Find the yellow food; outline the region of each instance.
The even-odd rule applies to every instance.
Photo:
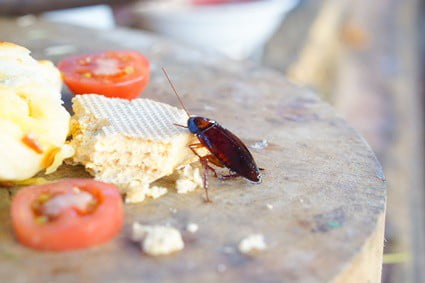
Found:
[[[60,75],[56,68],[48,61],[38,62],[31,57],[29,50],[11,43],[0,42],[0,170],[0,181],[17,181],[30,178],[43,169],[47,169],[48,173],[52,172],[61,164],[63,159],[72,155],[74,150],[69,146],[64,145],[69,129],[69,114],[62,105],[60,97]]]
[[[32,58],[28,49],[9,42],[0,42],[0,85],[1,85],[11,90],[21,91],[23,89],[29,89],[33,92],[37,91],[38,88],[42,88],[40,92],[58,100],[62,99],[60,94],[62,83],[60,72],[50,61],[44,60],[38,61]]]

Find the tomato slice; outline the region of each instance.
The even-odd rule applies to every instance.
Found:
[[[108,51],[91,54],[80,55],[67,58],[59,62],[58,67],[62,73],[64,81],[70,90],[75,94],[88,94],[92,93],[104,95],[108,97],[116,97],[129,99],[133,99],[140,95],[147,85],[150,77],[150,70],[149,61],[141,53],[134,51]]]
[[[118,234],[123,224],[123,206],[121,196],[116,186],[89,179],[70,179],[38,186],[31,186],[24,188],[17,193],[12,202],[11,209],[12,222],[16,237],[24,245],[38,250],[61,251],[85,248],[106,242]]]

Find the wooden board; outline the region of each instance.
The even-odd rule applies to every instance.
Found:
[[[386,226],[385,262],[382,282],[425,282],[425,241],[424,164],[423,85],[421,74],[421,52],[417,49],[420,45],[423,25],[417,24],[423,17],[420,0],[397,1],[387,0],[370,2],[366,0],[352,1],[328,0],[324,1],[304,0],[295,12],[289,15],[265,52],[265,64],[283,70],[292,79],[297,79],[304,84],[310,84],[321,93],[324,98],[332,102],[339,113],[364,136],[381,162],[389,182],[387,188],[388,192]]]
[[[339,72],[339,80],[336,84],[335,106],[366,138],[382,163],[388,178],[388,217],[386,235],[386,253],[399,255],[399,260],[387,261],[386,270],[385,282],[425,282],[425,238],[424,153],[423,83],[420,77],[422,61],[418,46],[421,39],[418,22],[421,17],[420,11],[421,1],[411,0],[401,2],[388,0],[377,2],[364,9],[368,2],[360,0],[352,4],[346,19],[346,26],[362,35],[363,41],[361,45],[345,40],[338,65]]]
[[[41,253],[26,249],[14,240],[8,211],[10,195],[7,190],[0,190],[0,274],[5,282],[49,281],[90,282],[215,282],[223,280],[229,282],[379,282],[382,256],[385,203],[385,180],[380,166],[370,148],[358,134],[327,105],[308,89],[292,84],[279,74],[247,63],[232,62],[214,54],[200,51],[142,33],[128,30],[118,30],[103,32],[82,29],[70,26],[38,22],[22,27],[12,20],[0,20],[0,39],[28,46],[37,58],[49,58],[54,61],[70,54],[115,48],[130,48],[139,50],[147,55],[152,63],[152,80],[144,96],[174,105],[178,105],[160,71],[160,67],[166,67],[190,110],[194,113],[215,119],[241,137],[248,145],[266,139],[270,145],[263,150],[252,150],[258,164],[266,168],[262,185],[251,185],[242,180],[221,182],[211,179],[212,204],[204,204],[202,190],[186,195],[179,195],[172,192],[158,200],[148,200],[141,204],[126,205],[126,222],[122,233],[110,243],[88,250],[65,253]],[[182,230],[186,247],[181,253],[159,258],[152,258],[142,254],[136,245],[129,240],[131,223],[136,220],[146,224],[170,224]],[[248,234],[262,232],[269,247],[266,252],[251,257],[240,254],[236,248],[239,241]],[[63,167],[53,178],[83,174],[81,168]],[[188,222],[198,223],[199,231],[193,235],[183,231]]]

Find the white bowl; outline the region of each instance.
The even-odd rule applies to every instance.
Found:
[[[296,5],[299,0],[257,0],[230,4],[208,5],[188,5],[156,4],[141,2],[134,7],[133,16],[137,27],[143,29],[155,32],[190,44],[208,48],[213,48],[235,59],[244,59],[261,49],[266,42],[273,34],[279,26],[286,13]]]

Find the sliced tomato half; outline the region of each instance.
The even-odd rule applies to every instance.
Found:
[[[104,95],[108,97],[115,97],[129,99],[137,98],[147,86],[150,76],[150,65],[148,59],[138,52],[120,50],[122,51],[108,51],[91,54],[80,55],[67,58],[59,62],[58,67],[62,73],[64,81],[70,90],[75,94],[90,94],[92,93]]]
[[[19,191],[13,199],[11,207],[11,213],[13,226],[17,239],[26,246],[39,250],[61,251],[85,248],[106,242],[118,234],[123,224],[123,206],[121,196],[116,186],[89,179],[70,179],[38,186],[29,186]]]

